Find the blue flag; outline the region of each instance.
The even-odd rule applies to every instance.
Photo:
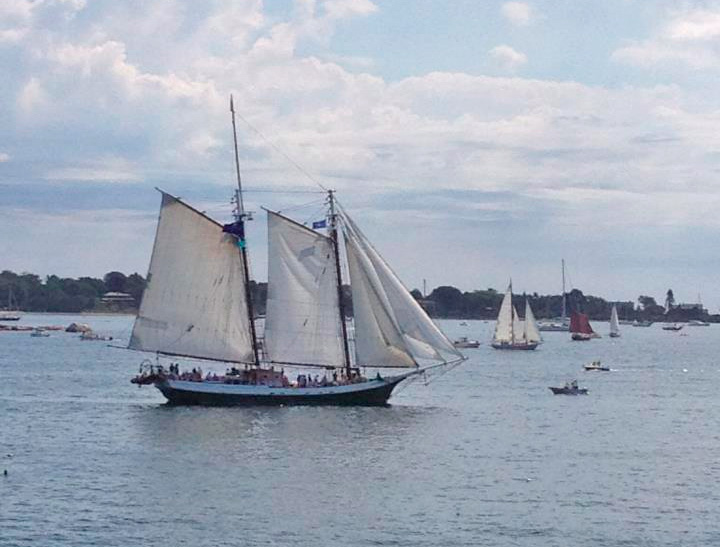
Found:
[[[324,219],[320,221],[313,222],[312,227],[313,229],[317,229],[326,228],[327,224],[326,219]]]

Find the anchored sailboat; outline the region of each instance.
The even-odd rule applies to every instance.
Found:
[[[570,327],[571,339],[577,341],[587,341],[598,336],[593,330],[589,322],[588,316],[585,313],[573,312],[571,316]]]
[[[333,191],[328,191],[327,236],[276,212],[268,210],[268,296],[263,347],[264,355],[260,354],[249,287],[248,250],[245,235],[245,214],[238,166],[236,222],[223,226],[171,195],[163,192],[158,227],[145,291],[128,347],[165,355],[221,361],[234,365],[226,375],[179,374],[175,365],[169,373],[161,366],[147,370],[132,380],[137,384],[154,384],[171,403],[217,405],[296,404],[384,405],[399,382],[431,368],[459,363],[465,359],[419,305],[344,210],[339,213]],[[353,301],[354,346],[351,352],[342,295],[340,230],[343,236]],[[300,374],[297,384],[291,384],[285,374],[284,366],[325,369],[321,382]],[[402,369],[400,373],[384,377],[379,373],[367,380],[360,369]]]
[[[496,327],[491,346],[496,349],[519,350],[534,350],[542,340],[531,308],[528,300],[526,298],[525,315],[525,321],[520,319],[512,303],[512,283],[510,283],[503,298],[497,320]]]
[[[619,320],[616,306],[617,305],[613,304],[611,312],[610,323],[610,330],[609,337],[614,338],[620,337]]]

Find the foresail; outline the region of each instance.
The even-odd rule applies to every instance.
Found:
[[[520,319],[516,308],[513,305],[513,342],[522,344],[522,343],[526,342],[525,333],[524,321]]]
[[[249,329],[242,261],[234,237],[224,233],[220,225],[169,194],[163,193],[160,214],[148,276],[148,281],[128,346],[133,349],[202,358],[253,363],[253,349]]]
[[[380,287],[389,305],[389,310],[410,354],[417,360],[450,361],[464,358],[452,343],[429,317],[425,311],[405,287],[387,263],[374,248],[350,219],[345,215],[346,230],[350,233],[351,239],[355,240],[359,249],[368,259],[380,283]]]
[[[497,320],[494,337],[494,341],[500,343],[511,343],[513,330],[512,321],[513,312],[512,311],[512,297],[511,288],[508,287],[502,301]]]
[[[324,236],[276,213],[268,211],[268,292],[264,342],[267,359],[275,362],[317,364],[331,366],[341,366],[344,361],[337,288],[332,241]]]
[[[362,251],[360,244],[350,232],[345,231],[346,250],[351,283],[354,323],[355,364],[359,366],[386,367],[413,367],[417,365],[391,313],[390,306],[379,279],[371,263]]]
[[[538,343],[542,341],[542,338],[537,325],[535,317],[528,300],[526,301],[524,328],[525,338],[528,343]]]

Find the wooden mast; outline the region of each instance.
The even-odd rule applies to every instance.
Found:
[[[260,363],[256,331],[254,319],[254,312],[252,295],[250,287],[250,277],[244,227],[246,219],[251,221],[251,216],[245,211],[242,190],[242,185],[239,164],[239,159],[236,128],[235,113],[232,93],[230,99],[230,108],[232,121],[234,144],[235,163],[238,188],[236,192],[236,204],[235,217],[240,229],[240,234],[238,237],[238,246],[240,250],[243,265],[245,293],[253,353],[255,366],[259,367]]]
[[[350,379],[351,368],[345,310],[343,294],[342,278],[340,264],[337,228],[337,215],[335,209],[334,194],[334,190],[328,190],[329,215],[330,225],[330,234],[334,253],[336,274],[339,312],[342,335],[346,375]]]

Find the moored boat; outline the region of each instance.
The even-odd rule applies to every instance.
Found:
[[[662,330],[671,331],[681,331],[684,326],[683,324],[677,323],[667,323],[662,325]]]
[[[477,340],[470,339],[466,336],[462,336],[455,340],[453,342],[454,347],[461,349],[466,348],[477,348],[482,344]]]

